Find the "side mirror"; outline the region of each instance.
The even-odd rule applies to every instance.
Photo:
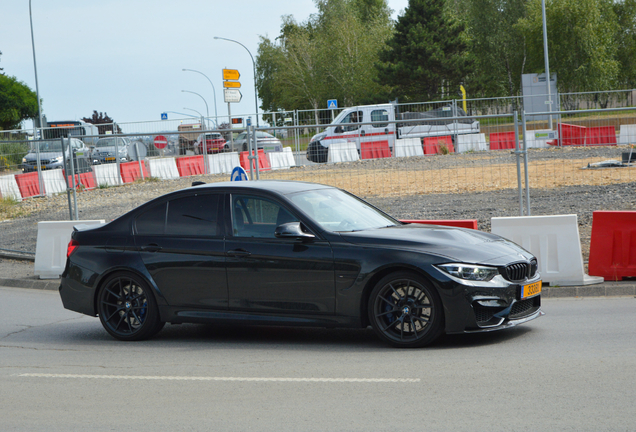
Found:
[[[342,126],[337,126],[335,129],[335,133],[343,133],[344,131]]]
[[[290,222],[282,224],[276,228],[275,233],[275,237],[280,238],[293,238],[307,240],[313,239],[316,237],[312,234],[302,230],[300,222]]]

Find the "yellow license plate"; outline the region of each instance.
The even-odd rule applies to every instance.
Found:
[[[522,286],[521,297],[521,299],[524,299],[528,298],[533,297],[540,294],[541,293],[542,285],[542,281],[539,281],[534,283]]]
[[[115,161],[115,158],[113,157],[109,157],[105,158],[105,161]]]

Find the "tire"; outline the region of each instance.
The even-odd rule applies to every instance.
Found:
[[[373,289],[369,298],[368,308],[369,320],[374,330],[381,339],[396,347],[405,348],[413,348],[427,346],[440,336],[443,330],[443,313],[441,301],[437,293],[425,279],[420,276],[410,272],[397,272],[388,275],[381,279]]]
[[[248,151],[247,144],[248,143],[244,143],[243,145],[243,149],[244,153],[246,151]]]
[[[98,314],[101,322],[106,331],[117,339],[124,341],[135,341],[149,338],[161,330],[165,323],[161,322],[157,304],[149,286],[139,277],[133,274],[125,272],[121,272],[112,275],[105,281],[99,292],[97,303]]]

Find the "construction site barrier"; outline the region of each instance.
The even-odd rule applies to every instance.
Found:
[[[74,226],[91,226],[104,224],[104,220],[86,220],[84,221],[52,221],[38,222],[38,228],[34,269],[34,274],[40,277],[40,279],[58,279],[65,269],[67,248]]]
[[[159,178],[164,180],[175,179],[180,177],[179,172],[177,168],[176,162],[174,157],[168,157],[164,158],[148,158],[146,159],[148,166],[149,172],[151,177]]]
[[[227,153],[221,153],[212,155],[208,155],[208,165],[210,174],[227,174],[231,173],[234,168],[240,165],[239,154],[236,152],[231,152]]]
[[[636,143],[636,125],[632,124],[628,125],[620,125],[619,136],[619,144],[625,145],[632,144]]]
[[[82,173],[74,176],[75,178],[75,184],[76,188],[81,189],[81,188],[88,189],[92,189],[96,188],[96,182],[94,172],[90,171],[92,172]],[[73,185],[72,181],[73,176],[67,176],[68,181],[68,185],[71,189]]]
[[[427,137],[423,139],[423,152],[425,155],[454,153],[455,151],[452,141],[452,137],[448,135],[448,136],[431,137]],[[442,150],[445,146],[446,151]]]
[[[61,169],[54,169],[56,170],[44,171],[41,172],[44,189],[46,195],[49,196],[66,191],[66,185],[63,173]]]
[[[185,177],[195,175],[200,175],[205,174],[205,169],[204,164],[205,160],[203,155],[196,156],[190,156],[180,157],[176,159],[176,166],[180,177]]]
[[[457,153],[462,153],[472,151],[483,151],[487,150],[487,146],[484,132],[479,134],[463,134],[457,136],[456,149]]]
[[[0,198],[4,198],[13,199],[18,201],[22,201],[22,196],[19,189],[16,179],[15,175],[5,175],[0,177]]]
[[[404,139],[396,139],[394,146],[394,153],[395,157],[400,157],[423,156],[424,154],[421,140],[418,138],[406,138]]]
[[[270,164],[272,170],[284,169],[288,169],[296,165],[291,147],[284,147],[282,152],[270,152],[266,154],[269,158]]]
[[[546,142],[550,145],[557,145],[564,146],[568,145],[583,146],[585,143],[586,127],[582,126],[559,123],[558,125],[557,123],[558,139]]]
[[[586,134],[585,145],[590,146],[590,145],[594,146],[597,145],[601,146],[612,145],[616,145],[617,143],[615,128],[612,124],[611,126],[587,127]]]
[[[328,163],[349,162],[356,161],[360,159],[356,146],[355,142],[331,142],[328,148]]]
[[[130,183],[142,178],[139,166],[139,162],[129,162],[120,164],[121,179],[122,179],[124,183]],[[146,167],[146,165],[142,163],[143,175],[144,179],[149,177]],[[176,170],[176,164],[175,166],[175,172]],[[174,160],[173,158],[170,159]]]
[[[490,150],[496,150],[515,149],[515,132],[514,131],[510,132],[498,132],[489,134],[489,146]]]
[[[391,152],[389,146],[388,140],[382,140],[384,141],[361,142],[361,148],[360,159],[374,159],[391,157]]]
[[[595,277],[585,274],[584,270],[577,219],[577,215],[567,215],[512,217],[497,217],[491,219],[491,232],[514,242],[518,244],[536,256],[538,260],[538,266],[543,282],[553,285],[570,286],[588,285],[603,282],[603,278]]]
[[[591,238],[588,270],[590,275],[598,276],[610,281],[619,281],[625,278],[636,277],[636,211],[594,211]]]
[[[431,225],[436,225],[457,227],[473,229],[478,230],[478,221],[473,219],[470,220],[401,220],[401,222],[408,223],[426,224]]]
[[[271,166],[267,157],[263,149],[258,149],[258,155],[259,171],[267,171],[271,170]],[[240,153],[240,164],[248,173],[250,169],[249,158],[249,152],[245,151]],[[255,170],[256,165],[254,160],[252,164]]]
[[[119,185],[123,183],[121,176],[117,169],[117,164],[105,164],[93,166],[93,170],[95,178],[96,184],[99,186],[115,186]]]
[[[525,142],[526,148],[545,148],[549,147],[547,141],[555,138],[556,134],[555,130],[549,129],[545,129],[541,130],[526,130],[526,137]]]
[[[38,176],[38,172],[30,172],[32,173],[17,174],[15,177],[20,193],[23,198],[40,195],[40,188]]]

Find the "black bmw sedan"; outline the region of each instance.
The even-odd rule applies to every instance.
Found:
[[[65,308],[99,318],[107,332],[119,340],[139,340],[153,336],[167,323],[205,323],[287,325],[331,327],[364,327],[371,325],[380,338],[396,347],[420,347],[432,343],[440,334],[499,330],[540,317],[541,282],[536,258],[516,244],[491,234],[469,229],[402,223],[349,193],[333,187],[310,183],[275,181],[202,184],[161,196],[98,228],[75,228],[68,249],[66,266],[59,291]]]

